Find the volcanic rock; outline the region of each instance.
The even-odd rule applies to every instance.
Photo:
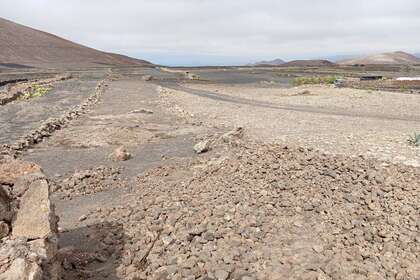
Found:
[[[54,212],[54,208],[50,200],[49,193],[49,186],[47,180],[37,180],[31,183],[29,187],[22,197],[20,203],[16,218],[12,226],[12,233],[14,237],[19,237],[31,239],[47,238],[52,233],[57,233],[57,218]]]
[[[41,172],[41,167],[33,163],[27,162],[17,159],[7,159],[0,162],[0,184],[13,185],[19,177],[23,175],[37,172]]]
[[[124,146],[121,146],[114,150],[114,151],[111,155],[112,160],[115,161],[125,161],[131,158],[131,154],[128,152]]]
[[[210,148],[210,140],[204,140],[198,143],[194,146],[194,151],[198,154],[204,153],[208,151]]]

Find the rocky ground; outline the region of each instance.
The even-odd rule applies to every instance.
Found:
[[[343,90],[343,97],[332,91],[325,95],[324,88],[307,89],[310,95],[302,94],[303,89],[284,89],[261,85],[261,73],[245,88],[244,83],[252,73],[227,75],[207,73],[206,79],[215,79],[213,84],[201,82],[178,84],[184,78],[177,73],[148,69],[115,69],[107,74],[96,100],[36,142],[17,148],[17,157],[39,165],[25,164],[29,168],[41,166],[49,181],[52,202],[59,218],[57,259],[62,263],[62,279],[375,279],[420,279],[420,221],[420,169],[413,164],[384,161],[362,149],[352,153],[341,152],[361,147],[358,141],[336,142],[349,132],[367,137],[366,130],[357,131],[368,123],[378,137],[389,127],[394,132],[384,143],[392,143],[393,136],[409,127],[417,128],[419,115],[415,108],[416,96],[410,103],[397,96],[384,96],[383,105],[371,95],[364,100],[372,106],[366,109],[361,100]],[[412,160],[418,160],[418,151],[397,140],[390,148]],[[4,186],[17,192],[22,184],[11,181]],[[0,247],[10,251],[10,237],[5,238]],[[317,145],[321,136],[328,139],[330,146]],[[0,181],[9,178],[13,168],[7,164],[7,176],[0,176]],[[236,76],[240,76],[239,85],[228,85]],[[28,133],[20,129],[15,138],[20,139]],[[84,78],[91,84],[98,78],[88,75]],[[80,97],[81,103],[97,91]],[[62,114],[74,109],[70,105]],[[27,107],[20,105],[23,115]],[[28,101],[27,105],[43,100]],[[376,105],[389,109],[381,111]],[[76,95],[78,86],[73,83]],[[35,121],[31,127],[38,129]]]
[[[113,209],[98,208],[86,217],[90,220],[117,223],[123,230],[124,236],[109,234],[107,242],[114,244],[121,254],[121,262],[117,269],[117,276],[128,279],[417,279],[420,275],[418,216],[420,172],[413,168],[383,165],[361,158],[351,159],[344,157],[330,156],[309,150],[256,144],[236,147],[227,147],[207,158],[201,158],[181,166],[167,166],[154,169],[139,178],[126,198],[127,206]]]

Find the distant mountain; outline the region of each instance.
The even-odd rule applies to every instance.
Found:
[[[121,55],[99,51],[67,40],[51,34],[18,24],[0,17],[0,65],[12,65],[42,67],[82,67],[115,65],[124,66],[151,66],[152,64],[144,60],[136,59]]]
[[[340,61],[339,64],[347,65],[362,64],[391,64],[410,65],[420,63],[420,58],[408,53],[400,51],[395,52],[385,53],[371,55],[363,57]]]
[[[254,66],[263,66],[265,65],[270,66],[274,66],[281,65],[285,63],[285,61],[281,59],[273,59],[275,60],[266,61],[262,61],[255,63],[249,65]]]
[[[335,55],[331,56],[321,57],[318,59],[322,59],[330,61],[335,63],[340,61],[353,59],[358,57],[358,55],[346,54],[342,55]]]
[[[329,66],[336,65],[330,61],[326,60],[292,60],[294,61],[290,61],[282,65],[285,66],[311,66],[315,67],[320,66]]]

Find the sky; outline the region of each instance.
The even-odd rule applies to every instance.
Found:
[[[286,60],[317,58],[327,58],[344,55],[357,55],[400,50],[420,53],[420,0],[295,0],[291,1],[277,0],[90,0],[0,0],[0,17],[33,27],[100,50],[119,53],[151,61],[163,65],[237,65],[278,58]]]

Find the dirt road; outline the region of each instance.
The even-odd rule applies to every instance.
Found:
[[[410,165],[420,166],[420,153],[418,149],[411,147],[407,144],[408,136],[420,130],[420,96],[386,92],[368,92],[363,90],[345,89],[337,89],[327,86],[310,86],[291,89],[273,89],[226,85],[202,84],[194,84],[176,85],[172,84],[163,84],[163,98],[170,104],[175,104],[208,124],[220,126],[239,126],[246,127],[252,135],[263,141],[284,143],[308,147],[335,154],[339,153],[354,156],[362,155],[388,161],[399,162]]]

